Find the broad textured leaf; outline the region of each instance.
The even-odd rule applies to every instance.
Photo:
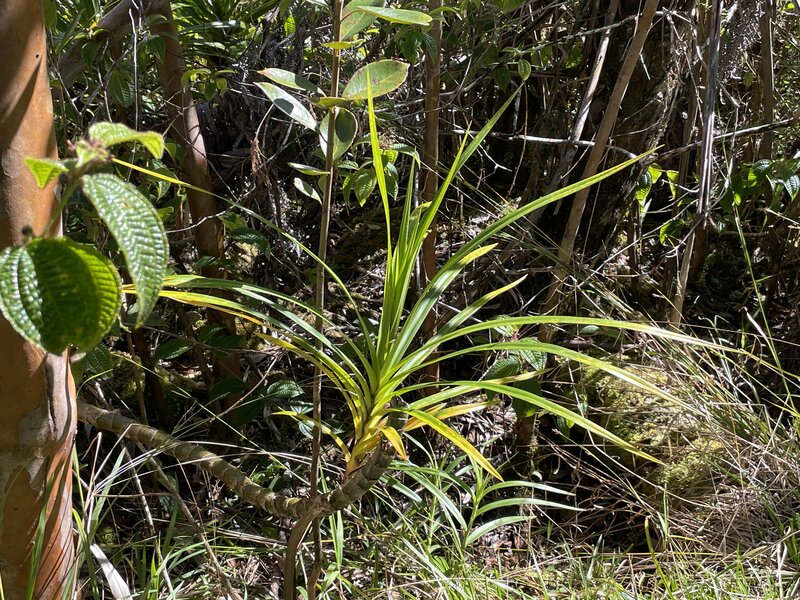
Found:
[[[109,147],[123,143],[130,142],[137,142],[141,144],[151,153],[154,158],[161,158],[164,151],[164,140],[162,135],[153,131],[146,131],[142,132],[134,130],[120,123],[101,122],[91,126],[88,132],[90,138],[101,142],[104,146]]]
[[[72,344],[80,351],[88,351],[98,344],[116,320],[121,302],[119,275],[110,260],[92,248],[64,238],[48,239],[39,238],[22,247],[8,248],[0,255],[0,311],[19,334],[50,352],[59,354]]]
[[[349,100],[366,100],[368,95],[368,86],[373,98],[390,93],[400,87],[406,79],[409,67],[408,63],[390,59],[384,59],[369,64],[357,70],[345,87],[342,93],[342,98]]]
[[[354,174],[351,179],[351,186],[353,191],[360,206],[364,206],[367,200],[374,190],[377,184],[377,178],[374,169],[370,168],[366,168]]]
[[[304,394],[302,387],[294,381],[286,379],[288,380],[280,380],[270,384],[267,390],[267,394],[270,398],[283,399],[291,399],[300,396]]]
[[[135,98],[135,94],[133,82],[128,74],[120,69],[115,69],[110,75],[108,83],[108,92],[110,97],[113,102],[121,106],[126,107],[132,106]]]
[[[138,296],[139,310],[137,316],[137,326],[143,324],[153,309],[163,282],[169,258],[169,248],[163,224],[154,207],[134,186],[111,174],[102,173],[82,176],[83,190],[114,237],[125,258],[130,277]]]
[[[790,200],[794,200],[797,196],[799,190],[800,192],[800,179],[796,174],[784,180],[784,183],[786,191],[789,196]]]
[[[532,65],[528,60],[524,59],[519,59],[517,66],[518,73],[522,81],[526,81],[530,77],[532,73]]]
[[[309,80],[302,76],[286,70],[278,68],[268,68],[258,72],[277,84],[297,90],[304,90],[321,96],[325,93],[317,86]]]
[[[256,85],[263,91],[276,107],[296,122],[311,130],[316,130],[317,123],[314,117],[308,109],[298,100],[284,90],[274,85],[267,82],[258,82]]]
[[[153,354],[153,359],[158,360],[172,360],[184,354],[192,348],[192,343],[187,340],[176,338],[168,340],[157,347]]]
[[[361,6],[353,9],[356,12],[362,12],[382,19],[392,23],[424,26],[428,25],[432,22],[432,18],[428,15],[420,11],[414,10],[365,6]]]
[[[367,27],[375,20],[375,16],[356,10],[362,7],[381,7],[385,4],[383,0],[352,0],[343,7],[343,10],[340,31],[340,41],[348,40]]]
[[[487,380],[498,379],[515,376],[519,374],[521,367],[520,360],[514,356],[501,358],[493,363],[486,372],[483,379]],[[495,395],[492,391],[486,391],[487,401],[492,401]]]
[[[353,114],[349,111],[345,109],[339,109],[336,115],[334,130],[334,146],[333,159],[334,161],[341,157],[351,146],[356,136],[358,128],[356,120]],[[323,120],[320,126],[320,143],[323,153],[327,152],[329,124],[331,116],[329,112]]]
[[[83,369],[94,375],[98,375],[106,373],[110,373],[113,369],[114,365],[112,356],[108,348],[104,344],[99,343],[91,350],[85,354],[81,361]]]
[[[523,401],[516,398],[512,398],[512,407],[517,418],[520,419],[533,416],[539,412],[538,408],[528,402]],[[533,395],[542,396],[542,390],[539,381],[535,379],[527,379],[520,381],[514,382],[513,387]]]
[[[39,188],[44,188],[54,179],[58,177],[62,174],[68,172],[68,168],[58,161],[51,159],[40,159],[26,158],[25,163],[29,170],[33,175]]]
[[[544,369],[547,364],[547,353],[543,351],[527,349],[518,351],[518,354],[533,370],[538,371]]]

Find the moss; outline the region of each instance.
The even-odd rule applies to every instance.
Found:
[[[635,385],[598,369],[583,368],[582,386],[589,405],[595,408],[594,420],[610,432],[663,461],[663,465],[643,461],[611,444],[606,444],[606,450],[613,458],[654,483],[665,487],[668,491],[685,497],[706,491],[713,475],[715,462],[724,447],[722,443],[705,435],[703,425],[688,412],[681,401],[681,389],[662,371],[637,365],[624,365],[625,370],[644,379],[673,396],[675,401],[648,392]]]
[[[667,491],[686,497],[692,491],[698,492],[707,490],[713,475],[716,458],[720,455],[724,447],[723,443],[717,440],[698,438],[687,448],[677,456],[674,461],[666,465],[659,470],[658,482],[664,486]]]
[[[137,394],[137,387],[141,379],[141,368],[139,364],[135,359],[131,359],[128,355],[119,353],[112,353],[114,366],[113,367],[112,390],[122,402],[134,402]]]

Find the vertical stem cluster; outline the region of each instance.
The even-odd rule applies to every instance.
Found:
[[[689,234],[677,279],[677,289],[670,316],[670,323],[675,327],[681,322],[687,286],[692,272],[696,274],[702,266],[707,250],[707,221],[710,208],[710,198],[713,169],[713,146],[717,85],[717,76],[719,61],[721,6],[719,0],[714,0],[705,16],[709,43],[704,59],[704,94],[702,100],[702,141],[698,163],[699,182],[696,213],[692,230]]]
[[[437,195],[438,187],[439,136],[440,108],[440,92],[442,25],[440,20],[435,19],[429,33],[433,41],[434,52],[427,55],[425,62],[425,92],[422,172],[423,178],[422,203],[432,203]],[[422,248],[422,275],[425,282],[430,281],[436,273],[436,223],[435,219],[424,240]],[[423,340],[433,337],[436,331],[437,314],[434,308],[425,318],[422,329]],[[439,362],[433,361],[424,374],[430,381],[437,381],[439,377]],[[430,0],[428,4],[430,14],[442,7],[442,0]]]
[[[315,328],[321,331],[324,325],[323,316],[325,305],[326,278],[323,266],[327,260],[327,252],[335,170],[334,161],[337,107],[331,107],[329,111],[325,169],[327,174],[323,191],[318,248],[318,255],[320,262],[317,268],[315,282],[315,305],[319,312],[315,322]],[[318,518],[300,519],[295,525],[287,547],[285,578],[285,598],[295,598],[295,566],[297,549],[310,526],[313,530],[314,544],[314,558],[313,565],[306,587],[309,600],[316,598],[316,583],[320,574],[322,561],[321,550],[321,538]],[[313,430],[310,484],[310,494],[312,498],[318,495],[320,457],[321,447],[321,395],[323,374],[320,366],[315,366],[312,392],[313,414]],[[331,59],[331,74],[330,97],[339,97],[340,66],[340,49],[333,49]],[[333,0],[332,12],[333,22],[332,42],[340,42],[343,0]],[[322,341],[316,340],[317,349],[322,352]]]
[[[595,136],[594,143],[583,172],[582,179],[590,177],[598,172],[601,163],[623,99],[651,27],[658,4],[658,0],[647,0],[645,5],[637,21],[635,33],[629,45],[621,68]],[[589,188],[584,188],[575,195],[567,224],[558,253],[558,260],[542,311],[543,314],[549,314],[558,306],[561,288],[569,270],[577,235],[589,194]],[[552,333],[552,329],[542,324],[538,337],[543,341],[548,341]]]

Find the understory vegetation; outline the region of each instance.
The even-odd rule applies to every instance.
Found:
[[[686,599],[800,597],[800,271],[797,6],[792,2],[581,1],[187,0],[44,0],[59,161],[30,160],[28,165],[42,185],[60,179],[65,240],[37,238],[0,256],[0,308],[18,332],[56,355],[71,346],[80,420],[74,454],[75,579],[83,598],[309,598]],[[39,267],[58,250],[84,261],[87,281],[70,311],[48,313],[47,302],[65,297]],[[25,302],[28,274],[44,289],[40,323]]]

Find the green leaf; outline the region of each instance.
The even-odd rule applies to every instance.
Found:
[[[26,158],[25,163],[29,170],[33,175],[39,188],[44,188],[54,179],[64,173],[68,172],[68,168],[59,161],[51,159],[42,159]]]
[[[357,70],[345,87],[342,93],[342,98],[349,100],[366,100],[368,95],[368,83],[367,78],[369,74],[369,87],[373,98],[390,93],[400,87],[405,81],[409,67],[408,63],[390,59],[384,59],[369,64]]]
[[[157,159],[162,157],[164,150],[164,140],[162,135],[153,131],[146,131],[142,132],[134,130],[120,123],[100,122],[90,127],[88,134],[91,139],[101,142],[104,146],[109,147],[128,142],[136,142],[140,143],[150,152],[153,157]]]
[[[328,172],[322,169],[317,168],[312,166],[291,162],[286,163],[291,167],[298,171],[302,174],[312,176],[327,176]]]
[[[287,92],[280,88],[272,84],[265,82],[259,82],[255,84],[262,90],[278,109],[298,123],[311,130],[316,130],[317,126],[317,122],[311,113],[302,103]]]
[[[187,340],[178,338],[173,338],[159,345],[155,350],[153,354],[153,360],[172,360],[184,354],[192,348],[192,343]]]
[[[22,247],[6,248],[0,256],[0,310],[15,330],[25,338],[52,353],[59,354],[72,344],[80,351],[88,351],[98,344],[117,318],[121,301],[119,275],[110,260],[92,248],[65,238],[51,239],[39,238]]]
[[[339,109],[336,114],[334,132],[334,145],[333,160],[335,161],[339,158],[350,148],[357,133],[357,123],[353,114],[349,111],[345,109]],[[331,115],[330,112],[323,120],[320,126],[320,143],[323,153],[326,152],[328,141],[328,132]]]
[[[524,59],[519,59],[517,66],[518,73],[522,81],[526,81],[530,77],[532,73],[532,65],[528,60]]]
[[[509,70],[506,66],[501,66],[494,70],[493,75],[494,79],[498,86],[501,90],[505,90],[510,83],[511,79],[511,75]]]
[[[586,325],[580,329],[579,334],[584,337],[588,337],[596,335],[600,332],[600,328],[595,325]]]
[[[112,371],[114,366],[111,354],[107,347],[103,343],[99,343],[93,349],[86,353],[80,361],[83,369],[94,375],[108,374]]]
[[[328,42],[323,43],[322,46],[329,49],[341,51],[346,50],[357,47],[363,44],[364,40],[360,39],[350,41]]]
[[[517,351],[517,355],[525,361],[533,370],[538,371],[542,370],[546,367],[547,361],[547,353],[543,351],[526,349]]]
[[[355,194],[357,200],[360,206],[364,206],[367,200],[374,190],[377,184],[377,178],[374,169],[370,168],[363,168],[354,174],[350,179],[350,185]]]
[[[501,358],[495,361],[485,373],[483,379],[488,380],[499,379],[514,376],[519,374],[521,367],[520,360],[515,356]],[[488,391],[486,393],[487,401],[492,401],[495,395],[494,392]]]
[[[519,8],[524,5],[526,0],[498,0],[497,5],[504,13],[511,12]]]
[[[169,258],[169,248],[163,224],[152,204],[133,185],[107,173],[82,176],[81,181],[84,192],[110,230],[124,256],[132,283],[138,296],[139,308],[136,325],[143,324],[153,309],[163,282]]]
[[[304,90],[320,96],[325,94],[320,88],[304,77],[283,69],[277,68],[268,68],[257,72],[276,83],[297,90]]]
[[[267,389],[267,394],[269,398],[280,399],[291,399],[300,396],[304,394],[302,387],[294,381],[286,379],[288,380],[279,380],[269,385]]]
[[[246,385],[240,378],[223,378],[213,385],[209,391],[209,400],[213,401],[217,401],[229,395],[240,395],[244,393],[246,389]]]
[[[353,9],[354,12],[362,12],[382,19],[392,23],[424,26],[428,25],[432,22],[432,18],[428,15],[422,12],[415,10],[400,9],[366,6],[360,6]]]
[[[418,419],[430,427],[435,431],[447,439],[460,449],[470,458],[477,463],[480,467],[499,480],[503,480],[501,476],[491,464],[473,445],[457,432],[443,423],[440,420],[428,413],[417,409],[406,408],[404,409],[397,409],[398,412],[404,412]]]
[[[340,30],[340,40],[344,41],[353,37],[358,33],[367,27],[375,20],[374,16],[357,10],[364,7],[381,7],[385,4],[383,0],[351,0],[343,9]]]
[[[230,233],[231,235],[236,241],[243,243],[252,245],[260,251],[262,255],[269,255],[271,251],[271,247],[268,239],[260,231],[247,227],[233,229]]]
[[[296,189],[306,196],[321,203],[321,196],[315,187],[299,178],[294,178],[293,183]]]
[[[328,109],[333,107],[342,105],[347,103],[347,100],[339,97],[324,96],[322,97],[313,99],[314,104],[324,109]]]
[[[500,518],[483,524],[468,534],[464,541],[464,546],[468,546],[475,542],[488,533],[493,530],[503,526],[526,521],[530,521],[536,517],[529,515],[515,515]]]
[[[135,93],[133,83],[128,73],[120,69],[116,69],[110,74],[108,85],[108,92],[113,102],[123,107],[128,107],[132,106],[135,98]]]
[[[512,398],[512,409],[514,410],[516,418],[520,419],[533,416],[539,411],[534,405],[516,398]],[[512,384],[514,387],[530,394],[538,396],[542,396],[542,391],[540,383],[535,379],[526,379],[521,381],[517,381]]]

